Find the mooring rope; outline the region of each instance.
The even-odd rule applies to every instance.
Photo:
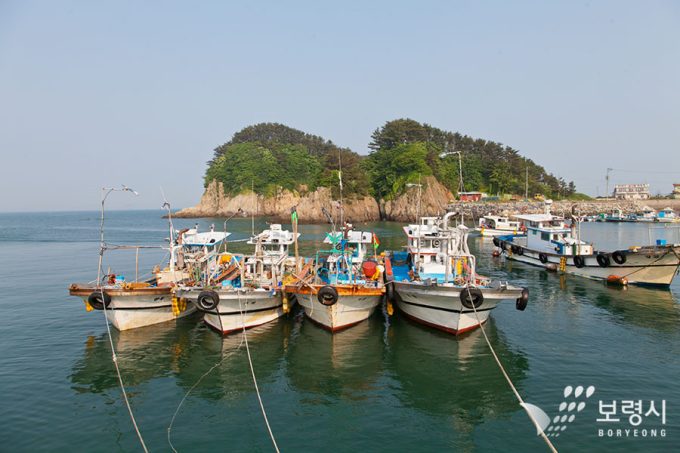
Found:
[[[125,388],[120,371],[117,361],[117,357],[113,343],[107,315],[106,314],[106,303],[104,297],[103,283],[100,287],[104,315],[104,319],[106,324],[108,335],[112,353],[112,360],[115,366],[123,395],[134,427],[145,453],[149,453],[145,445],[144,441],[133,414]]]
[[[277,453],[280,453],[277,445],[266,414],[261,397],[255,375],[249,348],[246,331],[245,322],[242,309],[240,292],[238,292],[239,308],[241,315],[243,333],[243,337],[246,347],[247,354],[249,362],[251,373],[259,402],[267,428],[275,449]]]
[[[466,288],[474,312],[485,339],[495,359],[507,381],[515,394],[520,403],[527,413],[534,424],[540,431],[541,435],[553,453],[558,453],[556,449],[540,427],[538,423],[534,418],[525,405],[523,400],[519,394],[500,361],[486,333],[483,325],[478,315],[473,298],[470,293],[470,288],[469,284]]]

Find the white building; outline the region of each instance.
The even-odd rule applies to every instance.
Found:
[[[649,184],[630,184],[628,185],[616,185],[614,191],[613,198],[625,200],[646,199],[650,198],[649,191]]]
[[[674,188],[673,192],[670,194],[676,199],[680,199],[680,183],[675,183],[673,184]]]

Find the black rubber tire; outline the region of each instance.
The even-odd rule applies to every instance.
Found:
[[[461,303],[465,308],[472,309],[474,303],[474,308],[480,308],[484,301],[484,297],[482,292],[479,288],[473,287],[463,287],[460,294],[460,299]]]
[[[516,253],[517,255],[522,256],[524,252],[523,247],[519,246],[517,246],[518,250]]]
[[[498,241],[500,242],[500,246],[501,250],[505,251],[507,247],[505,241]]]
[[[619,251],[616,251],[612,253],[612,258],[617,264],[621,265],[625,263],[627,258],[624,254]]]
[[[215,291],[209,290],[203,290],[199,295],[196,303],[199,310],[207,312],[211,312],[215,310],[219,304],[219,295]]]
[[[579,255],[577,255],[573,257],[573,260],[575,267],[580,268],[581,268],[585,265],[583,257]]]
[[[88,297],[88,301],[89,305],[98,310],[103,310],[105,306],[108,310],[111,302],[111,296],[104,291],[95,291]]]
[[[548,262],[548,258],[546,254],[540,253],[539,256],[539,261],[544,264],[546,264]]]
[[[598,254],[596,257],[599,266],[605,268],[610,266],[610,260],[608,255],[606,254]]]
[[[386,297],[387,301],[391,301],[390,302],[394,300],[394,289],[393,285],[395,285],[391,282],[390,282],[385,285],[386,290]]]
[[[413,259],[411,254],[409,253],[407,256],[406,261],[407,267],[410,271],[412,268],[412,263]]]
[[[519,253],[520,247],[517,247],[519,246],[512,244],[510,250],[511,248],[512,253],[518,255]]]
[[[516,309],[522,311],[524,311],[527,305],[529,297],[529,290],[527,287],[523,287],[522,295],[516,300]]]
[[[322,305],[327,306],[331,306],[337,303],[338,297],[338,293],[336,289],[330,286],[323,286],[319,291],[317,295],[317,299]]]
[[[494,246],[498,247],[500,246],[500,242],[498,238],[494,236],[493,241]]]

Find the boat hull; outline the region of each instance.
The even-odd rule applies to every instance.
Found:
[[[484,298],[482,304],[475,310],[463,306],[460,297],[465,288],[451,285],[427,285],[403,281],[393,281],[396,304],[400,311],[413,320],[456,335],[466,332],[477,327],[482,323],[486,322],[492,310],[504,301],[514,302],[522,296],[523,289],[511,287],[503,289],[485,288],[479,288],[482,292]]]
[[[205,311],[196,303],[203,288],[177,288],[176,295],[191,301],[199,310],[203,311],[205,323],[224,334],[261,325],[275,320],[285,314],[281,290],[268,290],[260,289],[239,291],[235,290],[215,290],[219,297],[219,302],[215,310]]]
[[[116,288],[104,288],[105,293],[110,296],[111,300],[105,311],[107,318],[115,328],[122,331],[149,326],[174,320],[188,315],[196,311],[195,306],[173,299],[173,288],[165,286],[163,287],[151,287],[127,290]],[[84,285],[73,285],[70,290],[70,295],[82,297],[86,302],[91,294],[99,289]]]
[[[584,255],[579,255],[583,260],[583,267],[575,266],[574,257],[532,250],[521,246],[522,250],[522,255],[514,253],[508,248],[502,252],[506,259],[522,262],[574,275],[596,280],[607,280],[613,276],[626,278],[628,284],[666,287],[670,285],[680,266],[680,246],[655,246],[616,251],[625,257],[625,262],[620,264],[609,258],[609,264],[605,267],[601,266],[597,260],[598,254]],[[540,258],[541,254],[548,259],[543,263]],[[608,253],[608,257],[612,255]]]
[[[334,286],[338,293],[338,298],[335,304],[329,306],[321,304],[316,296],[323,285],[311,285],[300,288],[290,287],[290,292],[295,293],[297,301],[303,308],[306,316],[310,319],[323,327],[333,331],[339,330],[359,323],[367,319],[372,315],[382,299],[384,288],[375,288],[357,287],[350,285],[340,285]]]

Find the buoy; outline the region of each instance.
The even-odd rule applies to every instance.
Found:
[[[394,312],[394,311],[393,307],[392,302],[388,301],[387,304],[387,311],[388,315],[392,316]]]
[[[283,312],[285,313],[289,313],[290,310],[289,299],[288,293],[284,292],[283,293],[283,299],[282,297],[283,305]]]
[[[494,250],[492,253],[493,258],[494,257],[498,257],[500,256],[500,252],[498,250]]]
[[[611,275],[607,277],[606,282],[609,284],[624,286],[628,286],[628,282],[627,278],[614,275]]]

